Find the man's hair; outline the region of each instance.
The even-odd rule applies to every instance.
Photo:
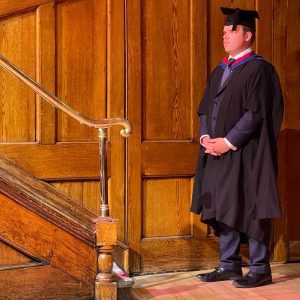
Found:
[[[250,39],[251,45],[254,43],[256,34],[255,29],[242,25],[242,28],[244,33],[249,32],[253,33],[252,34],[251,41]]]

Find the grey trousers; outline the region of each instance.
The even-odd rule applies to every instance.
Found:
[[[240,255],[240,232],[227,228],[222,230],[220,234],[220,267],[229,270],[240,270],[242,266],[242,259]],[[263,274],[271,274],[271,270],[269,262],[270,256],[269,246],[252,238],[249,238],[249,268],[251,272]]]

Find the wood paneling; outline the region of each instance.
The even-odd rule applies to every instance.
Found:
[[[286,70],[286,91],[287,95],[286,108],[286,123],[287,128],[291,129],[300,130],[300,93],[299,89],[300,71],[299,62],[300,44],[299,31],[298,29],[300,25],[300,3],[297,1],[288,1],[287,18],[287,27]]]
[[[0,268],[4,266],[13,266],[30,263],[35,261],[33,259],[23,254],[17,250],[11,247],[5,243],[0,241]]]
[[[143,237],[149,237],[190,235],[191,231],[190,216],[189,210],[190,202],[190,179],[145,179],[143,182]]]
[[[92,284],[84,284],[61,271],[50,266],[38,266],[40,267],[23,268],[11,270],[0,271],[0,298],[8,300],[20,299],[24,300],[39,299],[75,299],[88,300],[93,299],[93,295],[94,293]]]
[[[142,272],[145,273],[163,271],[187,270],[186,269],[192,270],[210,267],[218,266],[219,255],[218,253],[219,243],[218,239],[214,237],[210,238],[200,238],[194,239],[190,237],[184,238],[173,237],[175,238],[163,238],[143,239],[141,243],[143,259]]]
[[[198,150],[198,119],[196,112],[198,104],[206,83],[207,67],[207,51],[206,46],[207,38],[207,10],[206,1],[131,1],[127,1],[128,71],[128,87],[128,117],[134,127],[134,135],[128,139],[128,239],[131,250],[130,272],[139,272],[145,265],[145,254],[141,248],[141,242],[147,248],[148,238],[142,240],[143,236],[149,237],[154,236],[164,240],[170,236],[179,235],[185,236],[193,234],[206,236],[207,227],[203,228],[192,223],[198,219],[191,216],[189,210],[191,192],[192,186],[190,178],[193,174]],[[162,249],[156,248],[152,253],[157,253],[155,257],[159,256]],[[183,244],[179,243],[178,251],[185,251]],[[152,271],[160,265],[153,262]],[[178,269],[183,267],[178,261]],[[161,177],[156,180],[152,177]]]
[[[300,106],[299,99],[300,95],[299,91],[300,71],[299,57],[300,49],[299,27],[300,23],[300,3],[297,1],[287,1],[287,23],[286,62],[286,70],[285,74],[286,78],[286,125],[287,129],[286,134],[286,174],[287,208],[287,235],[290,247],[289,252],[292,259],[300,259],[299,243],[300,245],[300,234],[298,229],[300,224],[299,217],[299,193],[300,163],[299,155],[300,137]]]
[[[170,143],[154,142],[149,143],[142,143],[142,155],[143,159],[142,164],[142,172],[144,176],[162,176],[189,175],[193,175],[195,171],[195,161],[191,159],[184,159],[187,157],[189,158],[196,157],[199,149],[198,145],[194,143],[175,143],[170,145]]]
[[[18,145],[14,144],[0,144],[0,152],[3,157],[13,161],[40,179],[52,180],[69,179],[78,179],[82,178],[87,179],[94,179],[99,177],[99,153],[98,144],[90,143],[60,143],[53,145],[27,144],[22,144]],[[110,151],[108,146],[108,166],[110,166]],[[108,170],[108,174],[110,174],[110,167]]]
[[[287,261],[288,259],[287,225],[287,209],[286,204],[287,198],[286,187],[287,189],[286,180],[286,154],[287,156],[286,137],[287,133],[285,129],[286,127],[286,111],[285,113],[281,131],[278,142],[278,161],[279,165],[278,184],[281,207],[282,217],[273,221],[273,243],[274,247],[273,256],[273,261]],[[273,16],[273,63],[279,75],[285,101],[285,108],[287,103],[285,72],[286,72],[286,37],[287,7],[287,0],[277,0],[273,2],[274,7]]]
[[[1,0],[0,5],[0,17],[6,16],[12,14],[20,13],[22,11],[29,10],[27,9],[32,9],[40,5],[44,4],[48,2],[52,2],[54,0],[20,0],[16,1],[6,0]]]
[[[94,221],[98,216],[76,202],[50,185],[39,180],[17,166],[6,160],[2,159],[0,161],[0,174],[1,178],[0,185],[0,192],[13,199],[21,205],[25,207],[44,218],[61,227],[78,238],[81,238],[89,244],[94,245]]]
[[[130,272],[139,272],[141,267],[140,246],[140,241],[142,234],[142,226],[141,222],[142,210],[141,187],[142,183],[141,164],[141,141],[142,135],[141,128],[142,124],[141,115],[142,111],[141,106],[141,99],[142,95],[141,90],[141,18],[141,5],[140,1],[135,1],[131,0],[127,2],[127,61],[127,105],[128,117],[134,129],[134,134],[128,139],[127,150],[127,196],[128,218],[128,242],[130,246]]]
[[[99,215],[100,213],[100,181],[82,181],[78,182],[70,181],[64,182],[53,182],[52,185],[57,188],[64,193],[83,205],[90,210]]]
[[[191,139],[191,118],[190,71],[191,50],[190,31],[190,14],[189,1],[141,1],[142,11],[142,69],[143,125],[143,140],[187,140]]]
[[[42,218],[33,212],[27,209],[6,196],[0,194],[0,199],[2,208],[2,212],[0,218],[0,233],[2,238],[10,243],[23,248],[34,256],[40,257],[60,269],[71,275],[79,280],[88,284],[93,283],[96,273],[96,250],[82,241],[50,222]],[[10,218],[13,214],[14,218]]]
[[[32,91],[1,68],[0,73],[0,80],[2,83],[0,94],[1,115],[0,120],[0,141],[5,142],[31,142],[35,141],[35,95]],[[0,36],[0,51],[2,55],[9,59],[32,77],[35,78],[35,64],[36,42],[36,18],[34,12],[29,12],[16,16],[0,20],[1,35]]]
[[[76,110],[83,114],[95,119],[100,119],[106,117],[106,78],[101,71],[106,67],[104,61],[106,53],[106,40],[101,44],[96,40],[102,37],[97,36],[99,25],[105,31],[105,23],[97,24],[104,19],[96,20],[97,12],[96,12],[93,0],[81,0],[79,1],[65,1],[56,5],[56,21],[57,35],[57,94],[59,98]],[[59,112],[58,117],[57,141],[71,142],[72,141],[93,141],[97,140],[97,131],[81,125],[78,122]],[[99,66],[100,60],[103,64]]]
[[[300,145],[300,130],[290,130],[288,129],[286,133],[287,153],[286,163],[287,163],[286,171],[287,183],[287,189],[288,193],[287,196],[287,236],[289,241],[300,241],[300,234],[298,229],[300,228],[299,207],[299,193],[300,163],[299,149]]]
[[[108,21],[107,40],[107,105],[108,117],[125,117],[125,62],[125,21],[124,17],[125,13],[125,1],[121,0],[109,0],[107,3],[107,15]],[[125,196],[125,142],[124,138],[120,136],[120,128],[118,127],[111,130],[110,140],[112,145],[111,150],[111,173],[109,193],[110,205],[110,212],[111,216],[118,219],[118,241],[126,242],[127,238],[126,213]]]
[[[273,43],[274,39],[273,32],[273,0],[266,0],[262,1],[256,0],[256,9],[259,13],[260,18],[257,22],[257,33],[255,45],[256,45],[256,52],[267,60],[272,63],[273,61]]]
[[[0,42],[0,52],[45,87],[79,112],[98,120],[107,116],[107,56],[107,0],[87,0],[30,0],[10,1],[2,0],[0,4],[1,27]],[[97,131],[83,126],[58,112],[46,102],[38,97],[26,87],[1,68],[0,77],[2,84],[0,95],[1,112],[0,123],[0,154],[41,179],[60,182],[69,181],[59,187],[67,190],[68,194],[79,200],[82,205],[99,214],[99,184],[97,180],[99,176],[99,150],[97,142]],[[114,168],[117,180],[114,184],[124,183],[124,142],[119,138],[119,148],[114,150]],[[111,116],[119,117],[122,109],[124,110],[124,74],[121,94],[112,93],[110,98]],[[111,80],[120,74],[117,68],[111,74]],[[118,173],[117,164],[122,163],[123,158],[123,172]],[[110,175],[110,145],[108,151],[108,172]],[[113,17],[121,24],[120,11]],[[122,192],[118,191],[119,203],[124,202],[124,194],[121,201]],[[124,49],[120,48],[118,54],[120,59],[122,53],[124,61]],[[122,77],[118,86],[111,88],[119,92]],[[115,45],[119,36],[125,32],[120,33],[114,37]],[[118,103],[118,108],[114,111],[114,103]],[[124,211],[120,210],[119,214],[124,217]],[[71,206],[73,201],[68,197]]]
[[[37,81],[46,88],[55,96],[55,9],[53,1],[37,7]],[[37,94],[37,103],[38,107],[37,116],[37,140],[42,144],[54,144],[56,139],[56,112],[54,107],[53,107],[39,96]]]

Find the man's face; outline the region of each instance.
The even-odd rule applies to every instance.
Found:
[[[251,34],[250,32],[244,33],[241,25],[237,25],[237,27],[235,31],[232,30],[233,25],[228,25],[227,27],[225,24],[223,31],[223,43],[225,51],[229,54],[233,56],[234,56],[250,47],[251,43],[250,44]]]

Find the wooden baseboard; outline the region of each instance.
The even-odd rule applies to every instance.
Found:
[[[114,260],[119,267],[127,274],[129,274],[129,246],[119,241],[117,241],[117,244],[113,251],[113,254]]]
[[[289,255],[288,256],[288,260],[289,262],[294,261],[299,261],[300,259],[300,241],[298,240],[296,241],[289,241],[289,247],[288,251]]]

